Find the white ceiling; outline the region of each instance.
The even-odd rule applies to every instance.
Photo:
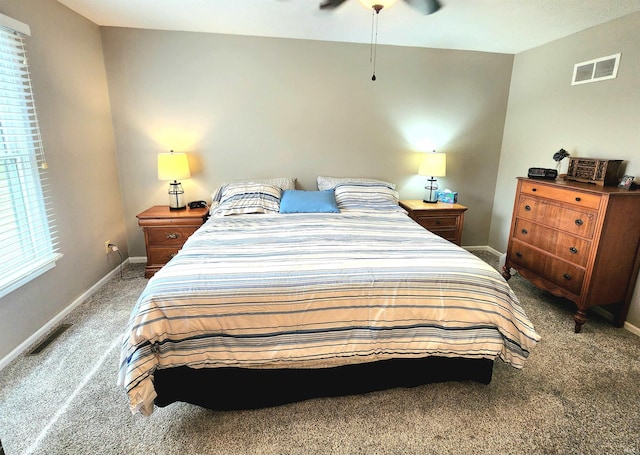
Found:
[[[381,11],[379,17],[378,44],[470,50],[515,54],[605,22],[640,11],[640,0],[440,0],[444,7],[432,15],[423,15],[401,0]],[[57,0],[100,26],[107,26],[186,31],[345,42],[371,43],[372,15],[358,0],[349,0],[334,11],[319,11],[320,0]]]

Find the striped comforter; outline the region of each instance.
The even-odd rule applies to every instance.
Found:
[[[438,356],[500,359],[520,369],[539,338],[509,286],[496,270],[463,249],[427,231],[402,214],[344,213],[336,214],[241,215],[210,219],[188,239],[180,253],[151,279],[133,309],[122,345],[119,383],[127,391],[132,412],[153,413],[154,392],[153,377],[154,370],[186,365],[194,368],[235,367],[253,368],[322,367],[402,357]]]

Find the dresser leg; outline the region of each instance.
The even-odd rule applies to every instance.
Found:
[[[582,326],[586,323],[588,319],[587,319],[585,311],[579,310],[578,311],[574,316],[575,325],[574,332],[576,333],[580,333]]]

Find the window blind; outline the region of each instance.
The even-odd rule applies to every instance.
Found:
[[[29,32],[28,26],[0,14],[0,256],[0,298],[53,267],[56,260],[62,256],[57,250],[56,233],[47,177],[47,167],[36,112],[27,60],[24,39]]]

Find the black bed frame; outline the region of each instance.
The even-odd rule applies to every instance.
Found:
[[[154,385],[158,395],[155,401],[156,406],[163,407],[175,402],[186,402],[210,409],[221,410],[256,409],[321,397],[352,395],[399,387],[415,387],[423,384],[448,381],[473,381],[489,385],[492,377],[493,360],[434,357],[427,357],[419,359],[397,359],[318,369],[253,369],[231,368],[196,369],[181,367],[157,370],[154,374]]]

